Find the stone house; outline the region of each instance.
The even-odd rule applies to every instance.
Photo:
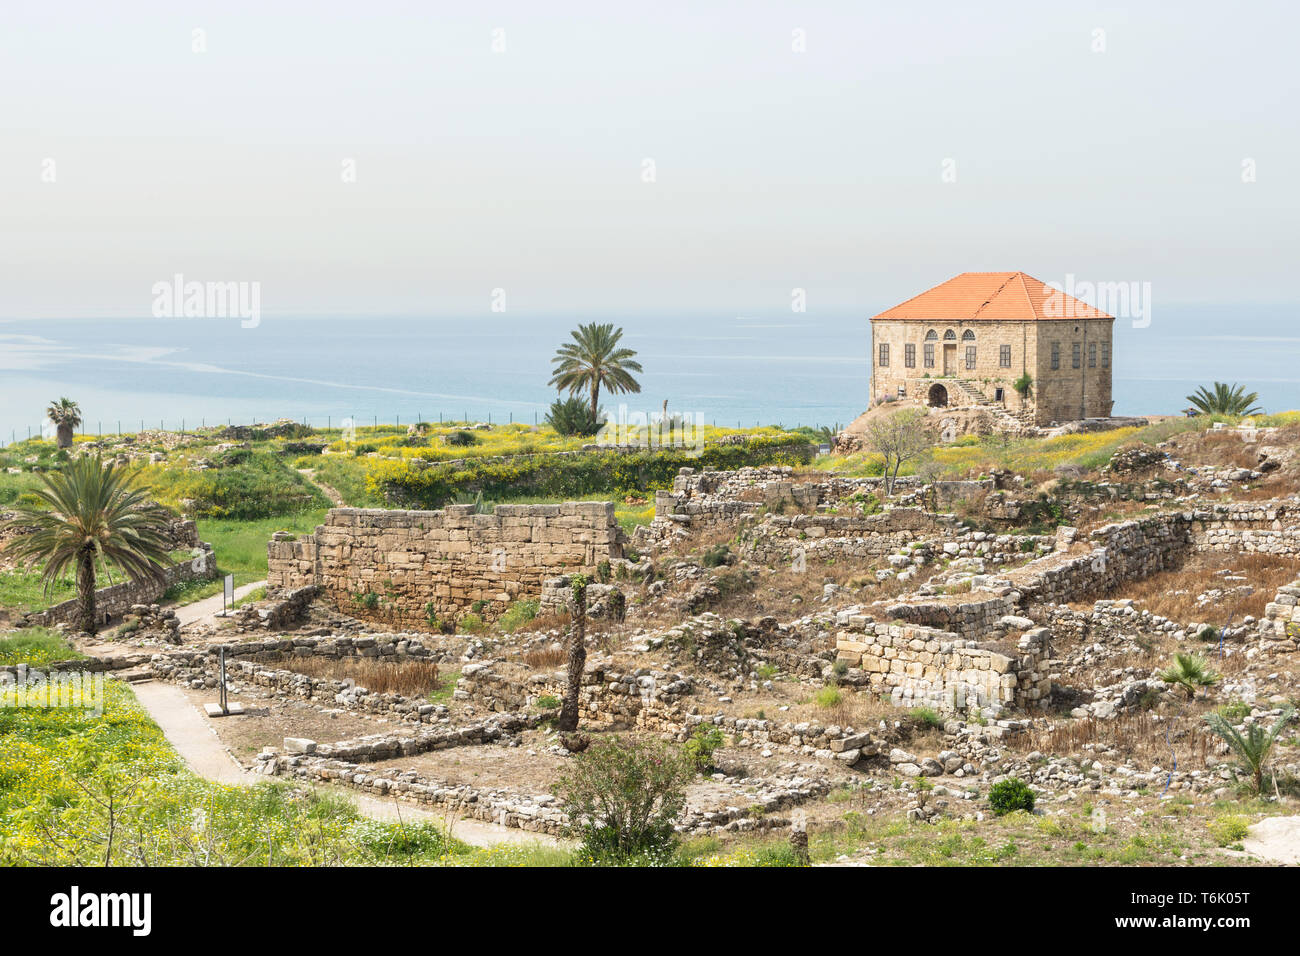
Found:
[[[1112,316],[1021,272],[968,272],[957,276],[871,318],[872,372],[870,390],[872,404],[891,398],[917,398],[931,406],[991,405],[1001,407],[1029,423],[1041,425],[1087,418],[1109,417],[1112,409]],[[1024,396],[1014,386],[1027,375],[1031,381]]]

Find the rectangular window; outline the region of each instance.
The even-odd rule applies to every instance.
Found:
[[[1077,342],[1072,342],[1072,368],[1077,369],[1081,368],[1081,343]]]
[[[1111,352],[1111,346],[1109,342],[1104,342],[1102,345],[1102,368],[1110,368]]]
[[[915,368],[916,364],[916,353],[914,344],[905,344],[905,366],[908,368]]]
[[[879,363],[880,367],[889,367],[889,345],[883,342],[879,347]]]
[[[1060,341],[1055,341],[1051,343],[1051,369],[1056,370],[1060,368]]]
[[[1012,350],[1010,345],[1002,345],[999,349],[999,366],[1003,368],[1010,368],[1012,363]]]
[[[976,368],[976,346],[967,346],[965,353],[965,368],[968,370],[972,370]]]
[[[935,346],[932,344],[925,344],[923,347],[923,360],[925,368],[935,368]]]
[[[1095,343],[1089,343],[1088,356],[1088,368],[1095,368],[1097,364],[1097,344]]]

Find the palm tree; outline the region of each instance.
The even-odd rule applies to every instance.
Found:
[[[1204,718],[1213,732],[1226,741],[1232,750],[1251,773],[1255,792],[1259,793],[1262,788],[1263,773],[1274,743],[1284,727],[1296,712],[1288,705],[1270,729],[1266,731],[1259,722],[1249,724],[1244,735],[1219,713],[1206,714]]]
[[[1244,394],[1244,387],[1240,385],[1231,386],[1216,381],[1212,390],[1201,387],[1193,394],[1185,397],[1201,414],[1212,415],[1217,414],[1240,416],[1263,414],[1263,410],[1254,404],[1259,396],[1254,392]]]
[[[557,725],[559,731],[572,732],[577,730],[579,718],[579,699],[582,677],[586,661],[585,637],[586,625],[587,598],[586,589],[588,582],[586,575],[578,573],[571,577],[572,600],[574,612],[568,641],[566,685]]]
[[[42,579],[47,593],[67,569],[75,568],[79,603],[77,623],[80,630],[93,634],[96,629],[95,591],[97,562],[111,562],[135,580],[161,580],[163,565],[170,564],[168,529],[171,515],[160,506],[146,499],[144,490],[135,486],[131,476],[110,464],[104,465],[99,457],[86,455],[69,462],[62,472],[40,473],[44,487],[33,491],[43,504],[15,508],[16,516],[6,523],[21,532],[9,545],[7,550],[30,568],[43,561]]]
[[[57,447],[61,449],[72,447],[74,430],[82,424],[82,418],[78,404],[66,397],[62,397],[56,401],[51,402],[47,409],[47,416],[51,423],[57,427],[56,438]]]
[[[566,390],[572,395],[584,390],[589,392],[592,417],[598,416],[599,389],[603,386],[611,393],[640,393],[641,387],[630,373],[643,371],[641,366],[634,358],[635,350],[617,347],[624,330],[613,325],[592,323],[580,326],[570,334],[574,341],[561,346],[552,360],[556,367],[549,384],[561,391]]]
[[[1198,688],[1212,686],[1220,680],[1219,675],[1208,669],[1206,662],[1201,656],[1181,653],[1175,653],[1174,664],[1158,675],[1164,682],[1184,687],[1190,699],[1194,699]]]

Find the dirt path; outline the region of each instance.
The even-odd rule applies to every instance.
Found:
[[[177,617],[183,625],[200,621],[206,621],[223,608],[223,594],[217,594],[176,608]],[[237,601],[259,588],[267,586],[267,580],[262,580],[237,587],[234,591],[234,599]]]
[[[1249,828],[1249,835],[1242,843],[1244,850],[1266,861],[1288,865],[1300,865],[1300,816],[1279,816],[1264,819]]]
[[[251,786],[259,779],[240,765],[220,741],[208,718],[195,707],[181,688],[168,684],[150,681],[132,685],[137,698],[190,768],[202,778],[226,785]],[[557,847],[561,842],[549,836],[479,821],[454,818],[449,820],[444,814],[418,806],[354,793],[341,788],[317,787],[349,799],[363,816],[390,822],[415,819],[450,824],[454,837],[473,846],[487,847],[503,843],[538,843]],[[222,719],[257,719],[252,717]]]
[[[336,489],[316,478],[315,473],[313,469],[297,469],[297,471],[305,477],[313,484],[322,491],[335,507],[345,507],[345,502],[343,497]]]

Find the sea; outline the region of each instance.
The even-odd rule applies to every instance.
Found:
[[[239,319],[102,319],[0,320],[0,444],[51,431],[42,414],[49,401],[65,395],[80,403],[87,435],[160,428],[169,430],[290,418],[318,426],[426,421],[540,422],[556,392],[547,385],[554,351],[580,321],[614,322],[644,368],[640,394],[601,397],[610,414],[658,414],[663,408],[721,426],[846,424],[864,409],[868,400],[869,332],[865,314],[695,314],[687,310],[678,314],[494,315],[490,318],[263,316],[255,327],[245,328]],[[1300,305],[1165,305],[1144,328],[1121,318],[1115,325],[1114,410],[1117,415],[1178,414],[1195,387],[1217,380],[1245,384],[1268,412],[1300,408]]]

